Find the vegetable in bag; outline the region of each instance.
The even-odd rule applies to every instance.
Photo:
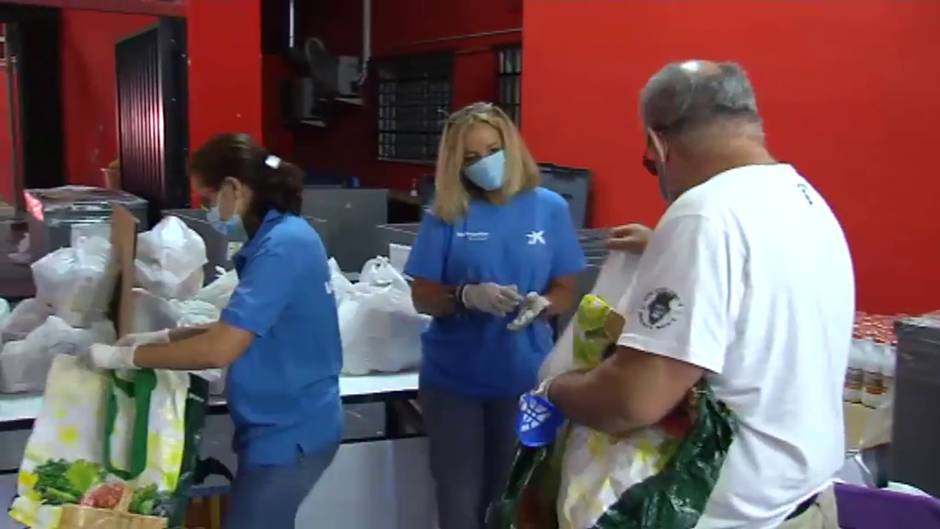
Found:
[[[623,437],[613,437],[576,424],[566,425],[553,444],[538,448],[520,446],[513,465],[509,484],[499,500],[490,507],[487,518],[487,529],[692,529],[697,523],[718,478],[725,457],[734,438],[735,420],[733,413],[715,398],[707,382],[701,380],[676,409],[656,425],[641,429]],[[573,369],[590,369],[597,365],[611,352],[624,320],[606,300],[596,295],[588,295],[582,300],[575,318],[560,341],[543,368],[542,374],[554,375]],[[602,270],[594,292],[602,291],[617,300],[623,297],[625,287],[615,288],[618,270],[632,273],[632,268],[622,255],[613,254]]]
[[[138,370],[120,374],[91,371],[73,357],[61,355],[54,360],[40,413],[27,444],[17,481],[18,495],[10,509],[10,516],[21,524],[38,529],[101,529],[116,528],[155,529],[182,527],[190,488],[204,479],[209,469],[199,463],[198,450],[208,399],[207,382],[183,372]]]

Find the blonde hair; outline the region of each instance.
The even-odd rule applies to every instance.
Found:
[[[505,156],[505,182],[501,189],[485,194],[491,202],[499,204],[506,203],[517,193],[538,187],[540,181],[538,167],[515,126],[507,115],[498,107],[490,103],[474,103],[452,114],[447,121],[440,142],[435,174],[435,196],[433,206],[434,214],[446,222],[452,223],[467,213],[470,200],[470,194],[463,180],[464,140],[467,132],[474,124],[485,123],[499,131]]]

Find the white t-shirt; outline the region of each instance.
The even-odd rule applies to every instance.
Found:
[[[620,306],[628,320],[619,344],[703,367],[717,397],[736,413],[740,426],[698,528],[776,528],[803,501],[827,486],[844,459],[842,385],[847,364],[854,310],[854,285],[852,264],[844,234],[832,211],[817,191],[788,164],[739,167],[725,172],[686,192],[670,206],[657,227],[639,264],[635,282]]]

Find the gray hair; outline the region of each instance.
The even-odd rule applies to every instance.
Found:
[[[735,121],[757,126],[762,136],[762,126],[753,89],[747,75],[739,65],[731,62],[713,63],[705,61],[688,61],[669,64],[653,76],[641,92],[640,112],[646,127],[666,135],[678,136],[689,131],[723,122]]]

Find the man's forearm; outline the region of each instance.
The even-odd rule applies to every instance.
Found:
[[[575,422],[612,435],[620,435],[657,423],[671,411],[681,401],[704,374],[703,368],[665,357],[651,354],[620,346],[615,353],[589,372],[565,374],[555,379],[549,389],[549,399],[566,417]]]
[[[624,413],[623,399],[627,397],[618,390],[618,381],[609,379],[601,368],[588,372],[574,372],[561,375],[552,382],[549,391],[549,400],[570,420],[578,424],[613,435],[623,434],[644,426],[643,421],[626,417]]]

